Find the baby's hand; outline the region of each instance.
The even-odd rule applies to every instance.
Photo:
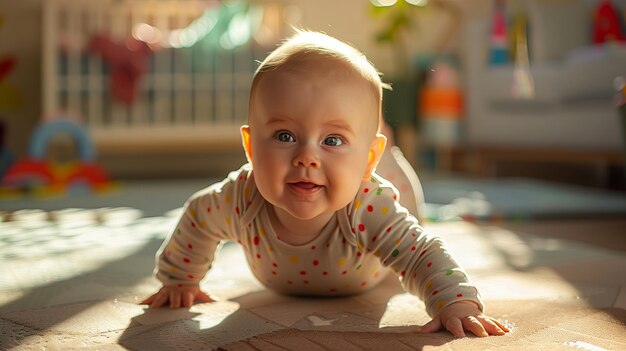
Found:
[[[200,290],[199,286],[195,285],[184,285],[182,286],[164,286],[156,293],[144,300],[139,304],[148,304],[152,308],[157,308],[169,304],[170,308],[190,307],[196,302],[212,302],[216,300]]]
[[[506,327],[496,320],[483,314],[475,303],[468,301],[461,301],[450,305],[441,310],[440,314],[424,326],[419,329],[420,333],[430,333],[439,331],[443,327],[457,337],[465,337],[465,330],[472,332],[475,336],[484,337],[490,335],[502,335],[509,331]]]

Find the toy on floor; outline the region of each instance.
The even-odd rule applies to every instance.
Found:
[[[109,189],[112,184],[104,170],[96,163],[94,149],[86,131],[79,122],[62,116],[60,117],[42,122],[33,133],[30,140],[28,157],[17,162],[9,167],[0,183],[0,195],[11,195],[30,194],[43,196],[58,194],[68,190],[74,190],[86,189],[94,191],[103,191]],[[74,153],[67,151],[67,147],[55,150],[52,144],[55,138],[64,137],[72,137]]]

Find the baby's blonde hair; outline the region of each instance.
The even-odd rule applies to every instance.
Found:
[[[293,62],[297,62],[310,57],[319,57],[332,59],[344,65],[366,81],[372,89],[377,100],[378,110],[378,130],[381,126],[381,112],[383,89],[390,89],[390,86],[382,81],[381,76],[372,63],[359,50],[348,44],[324,33],[304,30],[297,30],[294,35],[282,42],[280,46],[270,53],[255,71],[250,94],[250,101],[252,101],[253,94],[256,86],[265,73],[273,71]]]

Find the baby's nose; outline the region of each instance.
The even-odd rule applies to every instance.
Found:
[[[298,151],[294,158],[292,163],[294,167],[305,167],[320,168],[320,161],[313,148],[307,145],[303,145]]]

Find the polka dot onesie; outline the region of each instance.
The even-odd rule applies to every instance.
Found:
[[[281,241],[280,234],[273,229],[274,213],[270,205],[256,189],[250,165],[245,165],[240,169],[230,174],[226,179],[194,194],[186,204],[183,214],[173,232],[157,253],[157,277],[165,285],[198,284],[210,268],[217,248],[222,241],[235,241],[243,247],[253,274],[268,288],[284,294],[340,296],[356,294],[366,291],[381,282],[389,269],[398,275],[404,288],[424,300],[428,312],[432,317],[442,308],[454,302],[465,300],[473,301],[482,306],[477,289],[469,283],[466,275],[445,249],[440,239],[426,234],[415,219],[397,202],[398,196],[392,184],[376,175],[362,183],[358,194],[350,204],[337,212],[316,238],[304,245],[292,245]]]

